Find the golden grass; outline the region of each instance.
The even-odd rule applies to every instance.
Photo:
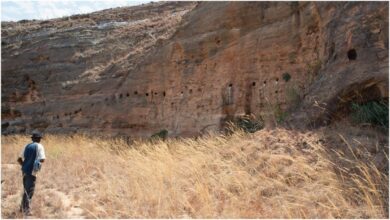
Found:
[[[346,146],[337,146],[331,148],[320,141],[325,137],[321,132],[299,132],[280,129],[260,131],[254,134],[246,134],[236,130],[231,136],[209,135],[198,138],[149,142],[138,142],[128,145],[125,141],[118,139],[93,138],[82,135],[77,135],[72,137],[47,135],[42,142],[46,149],[47,159],[38,178],[37,186],[32,205],[34,216],[38,218],[78,218],[82,217],[95,218],[388,218],[388,174],[371,163],[374,155],[367,154],[363,159],[348,152],[360,151],[365,153],[363,145],[357,151],[345,138],[333,137],[342,143],[348,143],[352,151]],[[15,218],[22,217],[17,212],[21,197],[22,184],[20,171],[16,164],[16,159],[23,146],[29,141],[28,136],[2,136],[2,177],[5,181],[2,185],[2,218]]]

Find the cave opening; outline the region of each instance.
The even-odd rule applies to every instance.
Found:
[[[351,60],[356,60],[357,56],[357,53],[355,49],[350,49],[347,53],[348,59]]]

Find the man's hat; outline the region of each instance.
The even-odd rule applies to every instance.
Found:
[[[40,132],[36,131],[35,130],[32,134],[31,138],[42,138],[43,136]]]

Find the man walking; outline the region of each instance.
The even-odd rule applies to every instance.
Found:
[[[33,170],[34,166],[34,162],[37,160],[42,163],[45,159],[44,147],[39,143],[42,138],[42,134],[38,132],[33,132],[32,137],[32,143],[28,144],[23,150],[17,161],[22,166],[23,180],[24,191],[21,206],[21,211],[26,215],[30,215],[30,205],[33,194],[35,188],[36,174]]]

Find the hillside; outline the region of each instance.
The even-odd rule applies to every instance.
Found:
[[[32,204],[33,218],[385,218],[389,218],[389,25],[389,2],[177,2],[167,1],[106,10],[48,20],[28,20],[1,23],[1,124],[1,218],[24,218],[19,211],[23,184],[17,157],[30,138],[31,131],[42,131],[47,158],[39,175]]]
[[[147,137],[162,130],[167,130],[170,136],[192,136],[209,131],[219,131],[227,122],[243,115],[254,114],[262,118],[269,127],[275,126],[274,118],[298,128],[316,127],[330,124],[349,115],[351,103],[363,103],[374,100],[379,101],[388,100],[388,2],[158,2],[139,6],[106,10],[94,13],[41,21],[2,22],[2,134],[30,132],[35,129],[53,133],[93,132],[136,137]]]
[[[34,217],[41,218],[233,218],[388,218],[388,139],[386,135],[379,135],[370,129],[362,129],[338,125],[331,128],[304,132],[283,129],[263,130],[253,134],[248,134],[238,131],[229,136],[213,134],[198,138],[149,142],[138,142],[128,145],[125,140],[82,136],[58,136],[48,135],[42,143],[46,146],[48,158],[40,175],[33,201]],[[15,158],[29,137],[12,135],[2,138],[2,190],[2,218],[22,218],[17,212],[21,194],[21,180]]]

